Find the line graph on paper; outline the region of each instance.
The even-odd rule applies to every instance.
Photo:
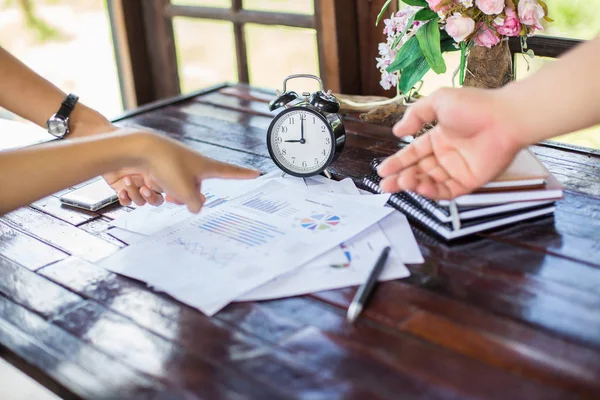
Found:
[[[225,266],[239,255],[237,253],[213,247],[203,245],[203,244],[194,240],[181,238],[177,238],[167,244],[171,246],[176,246],[191,254],[198,256],[206,260],[211,261],[220,266]]]
[[[210,192],[209,192],[204,193],[205,197],[206,197],[206,201],[203,207],[208,208],[214,208],[226,203],[229,199],[228,197],[220,197]]]

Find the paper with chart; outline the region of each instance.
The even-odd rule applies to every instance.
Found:
[[[165,202],[161,206],[157,207],[146,205],[138,208],[112,222],[111,227],[144,235],[151,235],[184,220],[195,217],[195,214],[190,213],[185,206]],[[305,187],[303,179],[294,177],[280,178],[281,172],[274,172],[253,180],[242,180],[210,179],[202,181],[202,192],[206,198],[206,202],[203,208],[204,212],[220,206],[232,199],[272,179],[287,185]],[[136,236],[117,230],[109,233],[120,239],[129,238],[135,240]]]
[[[393,210],[384,208],[364,206],[328,195],[299,190],[271,181],[211,211],[180,223],[118,252],[99,263],[106,269],[141,280],[202,311],[211,316],[230,302],[253,289],[308,262],[369,227],[388,215]]]
[[[325,290],[329,290],[362,284],[373,267],[383,248],[389,245],[392,249],[384,270],[378,280],[390,280],[408,277],[410,273],[403,263],[423,263],[424,261],[407,219],[404,215],[398,212],[393,212],[372,227],[338,246],[344,254],[346,259],[341,263],[332,263],[323,257],[318,257],[304,266],[279,277],[255,289],[241,297],[237,301],[245,301],[264,300],[301,295]],[[320,192],[329,192],[358,193],[356,187],[352,190],[348,185],[338,186],[338,182],[324,182],[328,189],[320,188]],[[369,194],[362,196],[354,194],[354,196],[342,195],[338,196],[357,202],[372,203],[373,195]],[[309,184],[307,189],[311,190],[314,186]],[[383,206],[384,202],[378,205]]]

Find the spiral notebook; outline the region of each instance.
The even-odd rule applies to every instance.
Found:
[[[480,207],[458,207],[458,218],[463,221],[512,212],[534,208],[545,205],[550,205],[554,203],[554,200],[542,200],[538,201],[532,201],[514,202],[496,205]],[[437,202],[413,192],[407,191],[403,193],[406,193],[416,205],[429,213],[443,223],[448,223],[452,222],[452,217],[448,208],[441,206]]]
[[[475,233],[551,214],[555,211],[555,206],[546,204],[541,205],[517,212],[514,211],[486,217],[469,220],[461,224],[459,229],[453,229],[451,223],[444,223],[422,208],[411,196],[404,192],[400,192],[392,195],[388,202],[392,206],[406,215],[410,221],[427,231],[437,235],[446,240],[452,240],[468,236]],[[382,192],[379,186],[380,179],[375,173],[363,179],[363,183],[368,190],[375,193],[380,193]]]

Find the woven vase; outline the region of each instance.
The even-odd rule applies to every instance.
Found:
[[[508,45],[508,41],[504,40],[497,45],[491,48],[476,46],[472,47],[467,58],[467,69],[463,86],[468,87],[487,88],[489,89],[502,87],[513,80],[513,62],[511,53]]]

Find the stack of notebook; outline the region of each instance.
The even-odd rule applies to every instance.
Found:
[[[509,167],[498,178],[471,194],[460,196],[453,201],[434,201],[415,193],[407,191],[393,194],[388,203],[408,216],[411,221],[422,228],[447,240],[456,239],[486,230],[550,214],[555,211],[554,202],[562,198],[563,194],[561,185],[530,150],[522,150]],[[378,185],[380,180],[376,173],[376,168],[383,159],[374,159],[371,165],[372,174],[364,178],[363,184],[372,192],[382,192]]]

